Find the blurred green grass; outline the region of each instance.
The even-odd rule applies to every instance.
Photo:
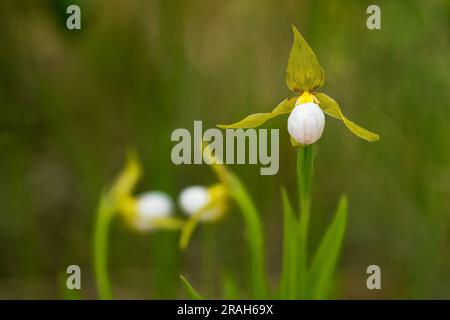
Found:
[[[450,219],[450,136],[447,131],[450,114],[450,2],[445,0],[417,1],[377,1],[382,9],[382,30],[370,31],[365,26],[367,1],[205,1],[105,1],[1,1],[0,6],[0,201],[0,298],[59,298],[58,277],[68,264],[81,265],[86,298],[94,298],[90,244],[96,202],[101,191],[112,179],[121,166],[125,149],[131,145],[138,148],[146,173],[138,190],[161,189],[175,196],[187,184],[210,184],[215,178],[205,166],[174,166],[170,160],[170,134],[176,127],[192,128],[193,120],[202,120],[205,128],[236,120],[250,113],[270,110],[289,93],[285,85],[284,72],[291,41],[290,23],[296,24],[316,53],[327,74],[324,90],[336,99],[350,119],[380,134],[381,142],[369,144],[354,137],[337,121],[329,119],[318,149],[311,233],[313,247],[331,218],[338,197],[343,191],[349,195],[349,223],[340,266],[337,296],[347,298],[450,298]],[[113,223],[110,267],[117,297],[130,298],[175,297],[179,270],[187,270],[194,283],[201,282],[202,234],[196,235],[187,253],[177,254],[176,236],[163,234],[140,236],[132,235],[118,223]],[[275,119],[267,126],[281,129],[280,170],[277,176],[263,177],[256,166],[232,166],[248,187],[263,215],[268,241],[269,270],[275,280],[280,269],[282,212],[279,185],[286,185],[290,193],[295,193],[295,152],[290,146],[285,119]],[[239,272],[247,256],[239,250],[242,234],[241,219],[235,214],[214,228],[215,265],[219,270]],[[65,27],[65,7],[78,2],[82,8],[82,31],[68,31]],[[375,293],[365,289],[366,267],[371,264],[381,265],[383,291]]]

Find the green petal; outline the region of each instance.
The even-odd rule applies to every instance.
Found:
[[[342,195],[333,221],[326,232],[321,242],[313,260],[308,279],[309,298],[316,299],[326,299],[328,296],[334,270],[338,260],[345,233],[347,217],[347,210],[348,206],[346,197]]]
[[[228,128],[253,128],[257,127],[261,125],[268,120],[273,118],[279,115],[291,112],[295,106],[295,103],[298,97],[291,97],[293,98],[288,98],[284,100],[270,113],[260,113],[252,114],[240,121],[229,125],[218,125],[219,128],[227,129]]]
[[[288,87],[292,90],[299,93],[306,91],[310,92],[323,85],[325,80],[325,74],[314,53],[310,47],[294,25],[292,27],[294,35],[294,42],[289,57],[288,62],[286,79]]]
[[[298,224],[293,209],[286,192],[285,188],[281,188],[284,215],[283,230],[284,237],[283,240],[283,252],[282,273],[280,283],[280,299],[295,299],[297,295],[297,285],[298,263],[297,252],[298,248],[297,243],[299,240],[296,232]]]
[[[323,93],[315,93],[314,95],[318,100],[320,104],[319,105],[324,112],[328,115],[337,119],[342,120],[347,127],[352,133],[365,140],[371,142],[377,141],[380,139],[378,134],[373,133],[359,126],[345,117],[340,108],[338,104],[335,100]]]

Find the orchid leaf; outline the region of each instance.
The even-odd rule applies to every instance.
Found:
[[[240,298],[239,291],[239,289],[236,281],[231,275],[226,273],[224,276],[223,281],[223,298],[226,300],[236,300]]]
[[[280,299],[295,299],[297,294],[297,275],[298,271],[297,246],[298,241],[296,229],[298,224],[291,204],[285,189],[282,187],[282,194],[284,213],[284,223],[283,232],[284,236],[283,243],[283,259],[282,272],[280,284]]]
[[[319,105],[324,112],[328,115],[332,117],[343,121],[346,126],[352,133],[361,138],[367,141],[372,142],[377,141],[380,139],[379,135],[369,131],[369,130],[363,128],[346,118],[342,112],[337,102],[326,94],[320,92],[315,94],[315,96],[318,100],[320,104]]]
[[[295,102],[298,97],[291,97],[293,98],[288,98],[282,101],[272,112],[268,113],[260,113],[252,114],[240,121],[229,125],[218,125],[219,128],[227,129],[228,128],[254,128],[259,126],[266,122],[266,121],[271,119],[282,114],[289,113],[292,111],[295,106]]]
[[[295,26],[292,26],[294,37],[294,42],[289,56],[286,76],[287,86],[293,91],[299,93],[306,91],[308,92],[313,91],[324,84],[325,78],[325,74],[314,53],[310,47]]]

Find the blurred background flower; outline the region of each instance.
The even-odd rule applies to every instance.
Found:
[[[311,246],[316,247],[319,233],[332,217],[338,196],[345,190],[349,198],[349,218],[343,254],[338,270],[337,296],[344,298],[450,298],[450,182],[450,136],[447,131],[450,114],[450,2],[445,0],[417,1],[378,1],[382,14],[382,30],[367,30],[366,25],[368,1],[278,1],[260,0],[215,2],[205,0],[183,1],[129,0],[105,1],[28,0],[0,2],[0,249],[0,298],[59,298],[58,277],[69,264],[78,264],[83,271],[83,297],[96,298],[92,271],[91,246],[95,207],[101,191],[121,167],[125,148],[131,145],[138,148],[145,174],[136,191],[152,184],[174,196],[188,184],[208,185],[216,179],[205,166],[174,166],[170,159],[170,132],[179,127],[191,128],[193,120],[202,120],[204,128],[220,122],[230,123],[243,115],[270,109],[289,94],[284,82],[287,55],[292,44],[291,23],[297,25],[318,57],[328,76],[323,90],[337,100],[346,114],[384,137],[378,144],[369,144],[352,136],[337,120],[327,119],[324,138],[318,144],[313,210],[324,214],[312,216]],[[122,232],[123,224],[112,222],[110,271],[116,298],[179,298],[179,272],[184,269],[197,285],[204,275],[198,266],[204,251],[200,232],[193,235],[188,253],[179,254],[177,233],[153,233],[143,236]],[[282,215],[279,187],[282,183],[295,192],[295,150],[290,146],[288,130],[280,130],[280,172],[275,176],[260,176],[258,166],[233,165],[261,209],[268,241],[268,269],[275,281],[280,268]],[[215,284],[222,272],[232,272],[245,279],[249,276],[239,267],[249,259],[242,244],[241,215],[231,213],[219,226],[201,224],[200,228],[215,228],[213,267],[218,271],[206,277]],[[82,30],[69,32],[65,26],[67,5],[80,4],[82,13]],[[366,267],[374,263],[382,269],[382,291],[366,290]],[[285,118],[272,120],[267,127],[285,128]]]

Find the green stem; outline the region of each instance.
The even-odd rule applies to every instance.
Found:
[[[94,233],[94,264],[96,281],[99,297],[102,300],[108,300],[112,298],[111,288],[107,268],[108,242],[109,225],[114,212],[114,208],[108,196],[103,195],[100,200],[100,203],[98,208]]]
[[[299,280],[300,284],[299,291],[300,298],[305,298],[308,286],[307,281],[307,245],[311,203],[311,188],[313,173],[314,153],[315,155],[314,145],[303,147],[298,151],[297,164],[297,168],[299,199],[300,214],[299,231]]]

